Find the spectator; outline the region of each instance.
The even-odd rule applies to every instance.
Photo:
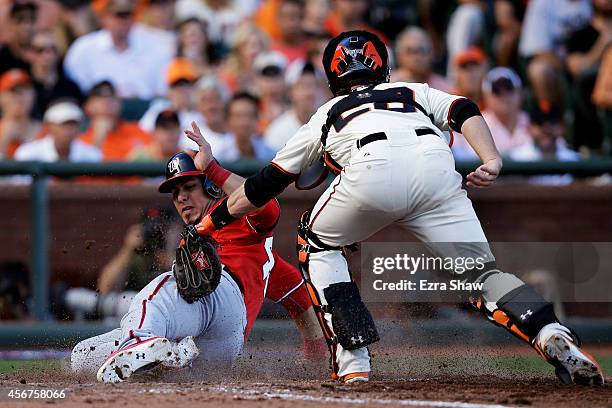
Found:
[[[7,44],[0,47],[0,74],[14,68],[29,71],[29,64],[27,61],[27,51],[29,50],[36,23],[38,7],[33,1],[27,0],[15,0],[10,8],[8,21],[7,21],[9,37]]]
[[[525,144],[531,144],[532,140],[529,131],[529,118],[526,112],[521,110],[522,96],[522,84],[520,79],[514,71],[505,67],[497,67],[489,71],[483,83],[483,90],[486,109],[482,114],[491,132],[498,151],[503,155]],[[477,159],[476,153],[461,135],[456,135],[453,146],[453,153],[457,159]]]
[[[189,60],[182,58],[177,58],[169,65],[166,75],[166,82],[168,86],[167,98],[160,98],[155,100],[140,120],[139,125],[144,131],[149,132],[153,131],[158,114],[162,111],[167,109],[171,109],[177,112],[179,116],[181,125],[181,129],[190,129],[192,121],[201,122],[203,119],[200,113],[194,110],[194,84],[198,77],[198,71]],[[192,142],[185,136],[182,145],[187,146],[192,146]]]
[[[601,148],[603,140],[603,128],[591,98],[604,53],[612,44],[612,0],[593,0],[594,13],[590,24],[570,35],[566,43],[568,54],[566,61],[566,66],[573,78],[571,85],[574,97],[573,102],[575,138],[575,145],[593,149]]]
[[[509,66],[518,67],[518,62],[517,53],[521,30],[521,26],[525,9],[523,0],[494,0],[493,9],[496,27],[492,46],[495,57],[495,63],[499,66]]]
[[[565,162],[580,161],[580,155],[566,146],[564,136],[564,125],[561,112],[555,106],[542,103],[530,111],[530,124],[529,128],[533,143],[525,144],[511,150],[508,155],[510,159],[517,161],[528,161],[551,160]],[[529,182],[533,184],[558,185],[565,185],[573,182],[573,177],[568,174],[559,174],[557,175],[549,175],[533,176],[528,178]]]
[[[177,19],[182,20],[193,17],[195,17],[206,22],[208,29],[208,35],[212,43],[218,46],[226,46],[231,44],[232,37],[243,20],[253,11],[251,7],[245,7],[239,2],[231,0],[178,0],[175,7],[175,12]]]
[[[522,57],[530,59],[527,68],[527,74],[533,90],[536,102],[544,101],[549,104],[553,102],[559,107],[555,109],[564,109],[562,60],[565,56],[564,42],[568,34],[585,26],[589,22],[591,15],[591,2],[587,0],[531,0],[528,4],[526,11],[519,44],[519,53]]]
[[[214,76],[205,76],[200,79],[196,85],[197,102],[199,111],[203,116],[205,120],[205,125],[201,129],[211,147],[212,153],[217,159],[222,161],[226,160],[228,146],[233,144],[233,138],[227,130],[226,117],[226,106],[230,99],[230,95],[229,91],[223,82]]]
[[[258,127],[260,132],[264,132],[270,122],[278,117],[287,109],[286,90],[284,77],[284,73],[287,63],[283,55],[275,51],[269,51],[271,52],[261,53],[254,62],[254,69],[256,73],[256,79],[255,83],[256,89],[256,93],[261,103],[260,108],[260,117]]]
[[[289,93],[291,104],[291,108],[274,120],[267,129],[264,138],[265,143],[276,151],[280,150],[284,145],[297,131],[303,124],[307,123],[310,118],[314,113],[321,102],[322,94],[320,91],[320,81],[315,74],[315,68],[309,63],[304,63],[298,61],[289,67],[286,77],[287,84],[290,86]]]
[[[458,53],[465,51],[470,48],[481,45],[482,33],[484,30],[484,14],[483,5],[481,0],[458,0],[459,5],[451,15],[448,27],[446,33],[446,40],[448,56],[448,63],[447,74],[451,79],[455,76],[453,63]]]
[[[139,0],[139,22],[151,28],[159,30],[168,33],[173,33],[174,9],[175,4],[174,0]]]
[[[83,118],[83,113],[77,105],[71,102],[60,102],[50,106],[44,114],[43,120],[48,130],[47,135],[43,138],[22,144],[15,153],[14,160],[52,162],[56,161],[95,162],[102,160],[102,152],[97,148],[78,140],[79,131]]]
[[[2,280],[0,280],[0,321],[5,320],[23,320],[29,318],[28,305],[31,301],[30,280],[30,274],[26,265],[21,260],[7,260],[0,262],[0,276],[2,276]]]
[[[234,34],[231,51],[220,73],[221,76],[233,94],[239,91],[250,90],[255,76],[253,66],[256,57],[262,52],[267,50],[269,46],[266,34],[258,28],[251,24],[247,24],[238,28]]]
[[[158,114],[152,134],[153,138],[153,142],[147,145],[137,146],[130,153],[128,158],[132,161],[166,161],[181,149],[179,143],[182,133],[179,118],[176,112],[171,110],[164,110]]]
[[[232,142],[228,147],[226,160],[233,161],[244,159],[254,159],[262,161],[270,161],[274,156],[276,152],[267,145],[257,131],[257,125],[259,117],[259,100],[255,97],[247,93],[239,93],[229,102],[227,118],[228,127],[232,134]]]
[[[397,67],[392,73],[391,82],[400,81],[426,83],[431,87],[447,92],[451,92],[452,86],[443,76],[437,74],[432,71],[433,53],[432,43],[428,33],[419,27],[413,26],[407,28],[399,34],[396,41],[395,52]]]
[[[283,0],[279,7],[277,17],[277,25],[279,29],[279,39],[273,40],[271,48],[276,51],[281,53],[286,59],[290,63],[298,59],[305,59],[308,47],[308,43],[305,37],[302,27],[302,22],[304,15],[304,6],[302,0]]]
[[[456,56],[454,61],[455,67],[455,83],[454,94],[464,96],[470,99],[479,105],[480,109],[484,111],[484,102],[482,96],[482,83],[486,73],[486,58],[481,49],[473,47],[465,51],[459,52]]]
[[[165,94],[164,70],[174,54],[174,49],[169,49],[159,42],[157,37],[150,34],[140,26],[133,24],[134,4],[131,0],[108,0],[101,17],[103,29],[80,37],[73,43],[66,54],[65,67],[68,74],[79,86],[83,92],[88,92],[96,84],[107,79],[116,86],[118,95],[123,98],[131,98],[150,99],[156,96]]]
[[[306,0],[304,10],[304,18],[302,22],[302,29],[308,37],[314,37],[327,36],[329,35],[325,29],[325,21],[330,10],[329,0]]]
[[[58,48],[54,35],[50,32],[41,31],[35,34],[32,40],[31,48],[29,53],[31,65],[31,73],[36,96],[32,116],[37,119],[41,119],[48,106],[54,101],[58,99],[71,99],[79,104],[82,103],[83,97],[78,85],[64,75]]]
[[[136,0],[139,6],[135,11],[138,21],[137,28],[155,38],[156,42],[156,46],[171,50],[175,48],[176,38],[177,37],[173,26],[174,22],[174,0]]]
[[[214,54],[213,47],[209,44],[206,27],[204,22],[195,18],[190,18],[179,23],[177,27],[178,35],[178,41],[177,56],[188,60],[194,65],[198,72],[198,76],[209,75],[212,71],[211,64],[216,57]]]
[[[33,140],[39,133],[41,128],[40,122],[30,119],[29,114],[32,108],[35,96],[29,76],[25,71],[13,68],[0,76],[0,108],[2,113],[2,117],[0,121],[0,159],[6,158],[12,159],[18,147],[25,142]]]
[[[388,43],[387,37],[382,33],[369,25],[366,21],[366,16],[369,10],[370,4],[370,0],[331,0],[332,8],[325,22],[325,29],[332,37],[336,36],[345,31],[356,30],[366,30],[374,33],[386,43]]]
[[[566,145],[564,137],[564,128],[562,114],[555,106],[551,105],[541,104],[530,111],[530,123],[529,127],[530,133],[533,143],[522,145],[510,151],[509,157],[513,160],[528,161],[547,160],[570,161],[576,161],[580,159],[579,153],[569,149]]]
[[[85,103],[85,111],[90,119],[89,128],[80,138],[81,142],[97,147],[101,150],[105,161],[123,161],[128,159],[128,155],[135,147],[145,145],[152,141],[151,136],[140,129],[137,124],[124,121],[120,118],[121,106],[121,101],[118,97],[112,83],[108,81],[103,81],[93,87]]]
[[[172,260],[174,256],[177,243],[171,238],[179,235],[176,213],[172,208],[154,206],[146,209],[141,223],[131,225],[126,232],[122,246],[116,254],[104,265],[98,278],[97,291],[79,287],[66,289],[58,299],[69,312],[80,314],[93,315],[109,318],[120,318],[127,312],[136,293],[162,271],[171,269]]]

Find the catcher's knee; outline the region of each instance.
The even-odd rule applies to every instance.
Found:
[[[475,280],[482,283],[482,289],[470,296],[469,303],[478,310],[482,312],[494,323],[504,327],[518,337],[530,343],[534,340],[541,328],[546,325],[557,321],[552,304],[547,301],[530,286],[521,281],[518,277],[495,268],[487,271]]]

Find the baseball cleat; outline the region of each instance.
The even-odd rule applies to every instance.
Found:
[[[97,381],[105,383],[116,383],[124,381],[136,373],[147,371],[162,362],[173,359],[174,355],[171,342],[168,339],[160,337],[154,337],[120,349],[112,354],[99,369],[97,373]]]
[[[361,382],[368,382],[369,380],[369,372],[355,372],[357,373],[352,373],[344,375],[345,376],[340,377],[339,381],[345,384],[351,384]]]
[[[182,368],[186,367],[199,356],[200,352],[192,336],[187,336],[176,344],[172,343],[171,346],[173,353],[172,358],[167,359],[162,362],[162,365],[166,367],[177,368]]]
[[[593,357],[579,348],[580,342],[577,336],[569,329],[558,323],[555,323],[547,325],[541,329],[536,338],[534,345],[537,351],[550,363],[556,367],[555,373],[560,380],[566,384],[601,385],[604,383],[603,373],[601,368]]]

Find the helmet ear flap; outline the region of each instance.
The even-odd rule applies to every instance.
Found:
[[[224,194],[222,189],[214,184],[211,180],[206,177],[202,177],[202,188],[205,194],[209,196],[210,198],[215,199],[220,199],[223,195]]]

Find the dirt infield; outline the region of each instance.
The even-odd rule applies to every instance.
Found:
[[[403,349],[392,352],[374,349],[376,374],[371,382],[357,385],[340,385],[323,379],[326,375],[324,368],[313,368],[288,359],[291,350],[275,350],[251,349],[241,357],[231,378],[202,381],[187,377],[190,373],[178,373],[170,380],[154,376],[134,378],[132,382],[115,385],[99,385],[91,378],[77,378],[58,365],[35,370],[16,369],[0,374],[0,407],[10,400],[10,406],[36,407],[59,404],[66,407],[136,405],[152,408],[172,405],[176,407],[196,405],[206,407],[220,406],[253,408],[258,407],[288,407],[295,408],[320,406],[351,407],[405,406],[483,408],[514,406],[555,407],[612,407],[612,378],[608,376],[606,385],[598,387],[564,386],[557,381],[549,367],[544,364],[526,347],[513,347],[477,349],[468,347]],[[6,397],[11,389],[29,390],[38,389],[66,390],[66,399],[20,401]],[[609,366],[612,348],[601,348],[590,349]]]

